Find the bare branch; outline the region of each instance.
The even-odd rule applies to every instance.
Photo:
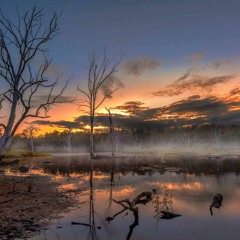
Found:
[[[109,83],[105,87],[105,91],[100,91],[100,89],[104,87],[104,83],[105,85],[116,71],[117,73],[117,68],[120,62],[121,61],[114,61],[108,58],[107,59],[106,51],[104,51],[103,57],[100,63],[98,62],[94,49],[89,58],[88,72],[87,81],[87,90],[83,90],[78,85],[77,89],[84,95],[86,104],[81,105],[89,108],[90,128],[90,154],[92,159],[94,157],[93,150],[93,134],[95,114],[96,111],[102,104],[106,99],[106,98],[110,98],[112,94],[120,88],[120,86],[114,87]],[[99,96],[101,92],[103,96]]]
[[[90,99],[90,95],[86,92],[82,90],[81,90],[79,86],[77,86],[77,90],[84,94],[84,96],[85,94],[87,98]]]
[[[0,96],[10,104],[8,120],[6,126],[0,125],[6,129],[3,136],[0,140],[0,159],[2,154],[2,149],[6,150],[6,146],[10,144],[12,138],[21,123],[28,117],[33,117],[46,118],[50,107],[55,104],[68,102],[72,102],[74,98],[68,99],[62,97],[69,81],[68,79],[62,87],[58,86],[59,78],[51,79],[47,76],[48,70],[51,64],[51,60],[46,56],[47,48],[47,43],[52,40],[59,33],[58,20],[61,15],[54,13],[47,25],[43,21],[44,18],[43,9],[35,7],[33,9],[25,12],[22,16],[17,9],[17,20],[13,21],[5,14],[0,9],[0,78],[4,83],[6,87],[0,92]],[[36,99],[40,90],[47,92],[47,98],[40,103],[36,103]],[[37,66],[33,59],[41,57],[42,63]],[[19,107],[21,115],[17,116],[16,112]],[[58,93],[55,92],[58,87]]]

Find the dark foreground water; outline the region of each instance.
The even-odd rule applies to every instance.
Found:
[[[81,189],[82,193],[78,196],[79,200],[79,206],[54,222],[50,229],[43,232],[30,240],[76,240],[87,239],[106,240],[110,239],[115,240],[125,239],[146,240],[161,239],[168,240],[173,239],[184,240],[188,239],[203,240],[209,239],[214,240],[239,239],[240,235],[240,160],[227,160],[219,158],[199,159],[181,157],[177,159],[167,159],[163,158],[155,159],[146,158],[138,159],[133,158],[115,159],[99,159],[94,161],[93,168],[84,157],[72,156],[67,156],[30,161],[25,163],[33,173],[50,174],[62,181],[62,189]],[[125,208],[118,202],[125,199],[134,200],[141,192],[156,190],[156,194],[152,194],[152,199],[145,204],[138,204],[132,209]],[[218,209],[213,208],[212,216],[209,209],[213,196],[220,192],[223,196],[222,206]],[[161,211],[168,211],[182,216],[167,219]],[[81,225],[72,225],[71,222],[90,224],[92,227]],[[128,207],[127,202],[120,202]]]

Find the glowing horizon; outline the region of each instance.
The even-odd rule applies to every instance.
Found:
[[[108,99],[103,104],[97,111],[96,116],[106,115],[108,114],[105,107],[110,108],[113,115],[120,115],[126,118],[131,118],[135,107],[139,111],[150,110],[156,108],[160,108],[163,113],[151,120],[167,120],[174,119],[172,120],[190,119],[188,120],[207,117],[209,115],[206,113],[202,114],[197,111],[193,111],[187,110],[180,113],[178,112],[173,112],[168,110],[180,105],[185,101],[191,101],[191,96],[196,96],[195,98],[199,100],[203,100],[208,98],[215,97],[216,101],[222,101],[222,103],[229,106],[228,112],[240,111],[240,107],[235,103],[240,102],[240,93],[231,94],[232,89],[237,86],[238,78],[226,83],[216,84],[210,94],[208,89],[193,90],[188,93],[184,93],[178,96],[161,97],[166,100],[162,102],[168,101],[168,104],[162,105],[160,100],[158,105],[156,105],[157,100],[162,98],[158,96],[152,96],[149,100],[144,102],[140,97],[136,98],[129,97],[129,92],[122,88],[119,92],[116,92],[112,99]],[[61,121],[65,121],[74,122],[74,118],[75,119],[82,115],[88,115],[86,109],[79,110],[77,106],[73,104],[63,104],[52,108],[50,111],[50,117],[45,120],[47,121],[56,122]],[[63,131],[68,129],[67,127],[59,126],[53,124],[51,125],[43,125],[45,126],[37,125],[41,129],[38,134],[39,135],[43,134],[47,132],[53,132],[54,130]],[[82,131],[89,130],[89,125],[85,123],[80,123],[81,127],[78,129],[72,129],[75,131]],[[133,109],[128,109],[123,107],[125,103],[137,103],[139,101],[139,106],[135,105],[132,106]],[[17,133],[20,133],[24,127],[24,125],[19,129]],[[96,126],[96,129],[104,128],[104,126]],[[202,92],[201,96],[198,95],[199,91]],[[152,93],[150,91],[149,95]],[[38,119],[33,119],[34,121]]]
[[[86,90],[88,73],[86,69],[91,51],[95,49],[100,62],[105,45],[109,59],[122,58],[117,72],[114,76],[120,81],[124,87],[115,92],[112,98],[105,101],[98,110],[97,114],[101,115],[107,114],[105,107],[110,108],[113,114],[119,114],[126,118],[139,118],[143,121],[169,121],[205,119],[222,116],[235,122],[240,122],[240,107],[239,103],[240,83],[240,53],[238,47],[240,34],[237,30],[240,21],[238,14],[239,4],[230,4],[223,2],[217,5],[211,3],[205,4],[187,2],[183,4],[153,1],[148,4],[140,2],[138,6],[123,0],[116,9],[113,4],[97,3],[90,5],[84,1],[76,2],[71,1],[68,5],[62,0],[57,5],[44,0],[40,3],[36,0],[32,0],[32,4],[23,2],[19,7],[19,12],[25,12],[36,4],[43,7],[47,16],[51,16],[52,12],[63,12],[59,25],[62,34],[48,45],[53,62],[48,76],[60,75],[65,79],[71,78],[70,83],[64,94],[65,97],[75,97],[78,101],[74,104],[65,104],[52,106],[47,119],[26,119],[16,133],[20,133],[26,126],[26,122],[42,120],[42,124],[38,124],[41,134],[57,130],[62,131],[67,130],[71,123],[75,124],[74,131],[82,131],[86,123],[75,121],[88,113],[87,109],[79,106],[84,97],[77,90],[77,86]],[[18,0],[1,2],[2,10],[12,17],[13,22],[17,20],[15,11]],[[0,113],[1,121],[6,123],[9,106],[5,104]],[[188,14],[190,12],[200,13],[194,15]],[[44,91],[38,94],[44,97]],[[61,89],[63,81],[58,85]],[[122,19],[123,13],[126,18]],[[80,14],[77,9],[81,9]]]

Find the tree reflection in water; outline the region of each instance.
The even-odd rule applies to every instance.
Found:
[[[105,220],[109,223],[113,220],[119,215],[127,210],[130,210],[133,214],[134,218],[134,222],[130,225],[128,234],[126,240],[130,239],[134,229],[139,223],[139,218],[138,207],[131,202],[130,201],[129,199],[125,199],[120,201],[117,201],[113,199],[114,202],[122,206],[123,208],[123,209],[113,215],[112,217],[108,216]],[[139,202],[138,204],[140,204]]]
[[[89,188],[90,186],[89,193],[90,193],[89,196],[89,231],[87,239],[92,240],[98,239],[98,238],[95,225],[95,216],[94,201],[94,197],[93,180],[93,163],[91,160],[90,164],[90,168],[89,183]]]
[[[91,240],[95,240],[99,239],[96,229],[101,229],[101,226],[97,226],[96,228],[95,221],[95,216],[94,197],[94,187],[93,180],[94,176],[93,171],[93,163],[91,160],[90,164],[89,175],[89,219],[88,223],[76,222],[72,222],[72,225],[80,225],[89,227],[88,236],[87,234],[87,239]]]
[[[173,199],[173,190],[168,188],[169,187],[164,186],[157,189],[157,193],[154,199],[153,200],[153,206],[155,210],[155,214],[154,217],[157,221],[157,224],[162,218],[163,220],[163,211],[173,211],[173,207],[172,206],[173,202],[172,197]],[[163,197],[160,196],[160,193],[163,193]]]
[[[57,177],[60,175],[65,177],[63,180],[67,187],[79,188],[83,194],[80,199],[84,204],[80,211],[80,215],[75,217],[75,211],[67,220],[77,219],[82,227],[74,227],[74,231],[79,231],[76,237],[68,238],[73,240],[80,239],[119,239],[133,239],[138,237],[147,238],[162,236],[167,236],[171,239],[174,234],[170,231],[170,238],[169,236],[169,229],[173,228],[179,238],[186,239],[185,225],[190,225],[189,234],[195,234],[199,229],[198,223],[202,223],[202,227],[207,227],[211,224],[213,233],[219,236],[226,232],[231,236],[236,236],[231,231],[223,230],[225,224],[230,229],[237,229],[236,223],[239,215],[236,209],[239,190],[238,185],[239,185],[240,161],[236,159],[235,161],[220,159],[215,156],[207,160],[197,159],[193,160],[189,157],[167,161],[163,160],[125,159],[117,158],[97,159],[90,163],[86,161],[81,161],[74,158],[62,158],[54,160],[48,160],[45,162],[38,162],[36,166],[40,166],[43,173],[50,173]],[[156,187],[156,192],[149,201],[145,200],[134,205],[130,202],[145,189],[149,190]],[[215,193],[221,193],[226,203],[231,202],[223,207],[214,203],[213,198]],[[168,223],[166,219],[171,219],[179,215],[174,214],[176,211],[180,213],[184,213],[184,218],[175,219]],[[101,223],[102,230],[98,230],[99,223]],[[220,218],[216,218],[219,214],[218,205],[220,208]],[[214,219],[210,216],[206,216],[205,212],[207,215],[214,214]],[[223,218],[232,220],[227,222]],[[61,235],[61,239],[68,239],[63,237]],[[212,205],[209,213],[210,204]]]
[[[153,206],[156,214],[154,216],[157,220],[158,223],[160,219],[170,219],[181,216],[181,215],[173,213],[173,206],[172,208],[173,200],[172,201],[173,194],[173,190],[169,189],[165,186],[157,189],[153,189],[152,192],[143,192],[136,197],[131,201],[128,199],[126,199],[118,201],[114,199],[112,200],[116,203],[120,205],[123,209],[114,214],[112,217],[109,216],[104,219],[109,223],[115,219],[118,216],[128,210],[130,210],[133,214],[134,218],[134,222],[129,226],[129,231],[126,238],[128,240],[131,238],[134,229],[139,223],[139,213],[137,205],[141,204],[144,205],[147,203],[152,201]],[[163,193],[162,197],[159,195]]]
[[[110,187],[109,202],[109,208],[111,207],[112,203],[113,195],[112,195],[114,184],[115,186],[115,177],[116,165],[116,161],[114,157],[113,157],[111,161],[110,177]]]

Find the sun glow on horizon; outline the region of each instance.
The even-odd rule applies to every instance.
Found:
[[[154,85],[151,86],[151,91],[147,88],[143,87],[151,83],[151,79],[147,82],[142,78],[138,78],[140,88],[138,94],[132,93],[127,83],[125,88],[114,94],[113,98],[107,99],[96,112],[96,117],[108,117],[108,113],[105,106],[110,110],[113,117],[128,118],[134,117],[139,118],[143,121],[178,121],[203,119],[201,120],[208,119],[209,110],[207,110],[208,104],[204,105],[204,100],[211,99],[217,103],[221,103],[222,106],[226,105],[227,112],[235,112],[240,110],[240,92],[239,77],[236,77],[227,82],[217,84],[208,88],[198,88],[190,90],[186,87],[180,95],[159,96],[153,95],[153,90],[157,91],[163,84],[156,81],[157,77],[152,75],[153,79],[155,79]],[[45,119],[52,122],[65,121],[73,122],[82,116],[86,116],[89,114],[83,109],[80,110],[75,104],[68,104],[70,103],[53,106],[50,110],[49,115],[50,117]],[[55,131],[62,132],[70,130],[67,128],[53,123],[53,124],[36,125],[40,129],[37,134],[38,136]],[[84,132],[88,133],[90,130],[90,126],[86,122],[80,122],[80,126],[78,129],[74,128],[70,131],[74,132]],[[94,127],[95,134],[102,131],[108,131],[108,121],[103,127],[99,122]],[[125,104],[135,102],[141,102],[134,111],[134,104],[132,108]],[[21,133],[26,126],[24,123],[18,128],[17,134]],[[155,115],[144,114],[144,111],[150,111],[156,111]],[[188,105],[191,101],[197,103],[193,106],[197,106],[194,110],[192,105]],[[199,109],[198,100],[204,106]],[[32,118],[27,121],[29,122],[37,120]],[[186,108],[183,107],[185,103]],[[204,108],[206,105],[206,112]]]

